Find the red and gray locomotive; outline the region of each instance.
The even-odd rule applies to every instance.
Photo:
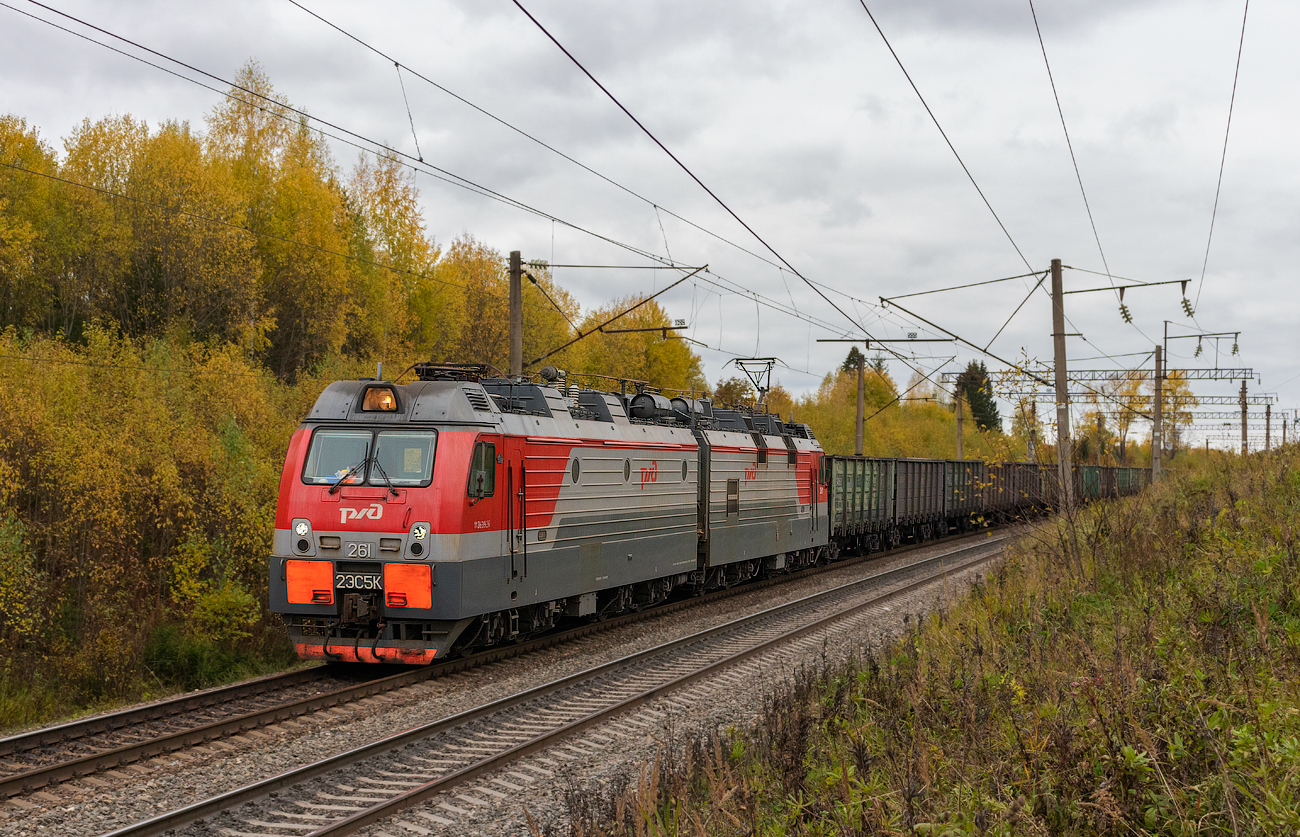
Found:
[[[269,581],[271,610],[282,614],[297,652],[302,658],[359,662],[427,663],[443,656],[546,632],[565,619],[596,618],[654,605],[684,588],[699,592],[739,583],[767,572],[795,569],[828,558],[829,535],[823,452],[806,425],[782,423],[776,415],[716,409],[706,400],[673,398],[649,391],[625,395],[569,386],[563,374],[548,366],[540,383],[484,376],[464,367],[419,363],[413,384],[368,380],[333,382],[291,439],[281,480]]]

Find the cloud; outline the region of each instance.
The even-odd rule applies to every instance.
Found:
[[[510,3],[392,2],[377,10],[332,0],[303,1],[389,55],[650,200],[650,204],[572,164],[409,74],[404,100],[393,65],[286,3],[246,0],[218,6],[68,1],[69,11],[227,78],[255,57],[287,98],[315,114],[413,154],[407,101],[425,159],[592,231],[587,234],[420,175],[429,228],[443,242],[466,230],[497,247],[573,263],[631,263],[639,258],[599,236],[696,264],[816,320],[816,325],[763,308],[756,334],[754,304],[720,284],[688,283],[663,298],[673,315],[696,317],[696,338],[734,351],[775,353],[809,372],[782,374],[793,391],[813,387],[843,353],[811,341],[854,326],[802,282],[766,263],[779,261],[682,171]],[[766,0],[746,4],[528,0],[524,3],[670,150],[802,274],[864,300],[830,295],[875,333],[897,336],[919,327],[900,312],[871,307],[878,297],[1010,275],[1027,269],[933,124],[859,5]],[[1236,1],[1069,0],[1036,5],[1079,167],[1112,271],[1143,280],[1200,277],[1242,15]],[[1035,268],[1059,256],[1071,265],[1102,268],[1025,0],[877,0],[869,6],[1002,222]],[[1198,319],[1209,330],[1243,329],[1242,349],[1269,383],[1294,376],[1283,324],[1300,316],[1287,272],[1296,255],[1298,173],[1291,163],[1296,114],[1276,103],[1294,100],[1300,57],[1287,40],[1300,23],[1300,10],[1275,4],[1252,9],[1220,207]],[[152,123],[176,117],[199,125],[219,96],[0,8],[0,68],[8,110],[27,117],[54,146],[81,118],[128,112]],[[1177,293],[1155,289],[1127,297],[1137,328],[1123,324],[1106,294],[1071,296],[1070,315],[1090,344],[1072,343],[1074,353],[1144,351],[1161,337],[1164,319],[1183,322]],[[907,307],[959,333],[990,337],[1027,291],[1020,281],[959,294],[918,297]],[[588,307],[662,283],[647,272],[570,271],[560,277]],[[993,351],[1050,356],[1049,308],[1040,294],[1010,324]],[[670,210],[762,257],[764,262],[651,206]],[[703,351],[711,380],[728,355]],[[349,167],[358,151],[337,144],[335,159]],[[1286,384],[1286,398],[1300,398],[1299,379]]]

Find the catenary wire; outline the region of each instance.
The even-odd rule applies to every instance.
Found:
[[[1234,73],[1233,82],[1220,166],[1211,221],[1203,263],[1203,267],[1196,298],[1193,308],[1198,304],[1203,287],[1217,211],[1226,157],[1229,135],[1242,54],[1244,46],[1244,37],[1248,12],[1249,0],[1245,0],[1239,46]]]
[[[1113,281],[1086,194],[1068,130],[1046,51],[1044,42],[1032,0],[1028,0],[1047,73],[1070,156],[1085,207],[1106,274],[1112,285]]]
[[[923,106],[965,173],[1008,240],[1031,273],[1033,268],[994,209],[939,122],[880,26],[864,0],[859,0],[860,3]]]
[[[228,85],[249,95],[262,100],[273,106],[269,112],[276,113],[278,108],[283,108],[297,114],[304,119],[309,119],[324,124],[328,125],[333,128],[357,139],[385,149],[399,156],[407,158],[408,161],[414,159],[418,162],[424,162],[415,158],[410,157],[412,156],[387,147],[380,143],[369,138],[327,121],[311,115],[305,112],[264,96],[241,86],[232,83],[215,75],[202,70],[187,63],[166,55],[162,53],[139,44],[122,36],[117,35],[101,27],[96,26],[69,14],[62,12],[36,0],[29,0],[32,4],[51,12],[67,18],[87,27],[113,38],[120,40],[133,46],[176,64],[192,71],[221,82]],[[453,173],[449,172],[427,163],[423,163],[437,173],[434,176],[451,184],[466,188],[484,196],[493,198],[512,206],[522,209],[549,219],[553,222],[562,223],[578,231],[580,231],[607,242],[624,248],[643,256],[655,259],[659,261],[664,261],[653,254],[615,240],[583,228],[572,223],[551,215],[514,199],[510,198]],[[6,3],[0,3],[2,5],[31,18],[55,27],[69,33],[90,41],[113,51],[161,70],[175,76],[199,85],[213,91],[241,101],[227,91],[220,91],[203,84],[193,79],[191,79],[155,64],[97,41],[79,33],[74,32],[51,22],[18,10]],[[807,283],[825,299],[825,294],[821,293],[817,286],[826,287],[827,289],[852,299],[856,298],[821,283],[815,283],[804,277],[791,267],[789,269]],[[747,295],[777,310],[781,310],[782,306],[778,305],[756,293],[747,289],[740,289]],[[862,325],[849,316],[841,309],[828,299],[826,300],[855,325],[861,329]],[[889,347],[885,347],[888,351],[900,360],[906,365],[911,366],[906,357],[896,352]],[[783,313],[813,322],[813,319],[797,311],[792,312],[788,310]],[[815,323],[821,326],[830,328],[833,331],[839,331],[823,321]],[[317,128],[318,132],[335,139],[341,139]],[[715,284],[706,277],[699,277],[704,281]],[[408,162],[405,164],[412,168],[419,168]],[[925,375],[924,370],[916,369],[919,374]],[[355,145],[355,144],[343,138],[342,141]],[[384,265],[378,265],[387,269],[393,269],[388,266]],[[772,252],[780,259],[780,255],[773,250]],[[724,279],[714,272],[713,276]],[[723,205],[730,213],[730,209],[724,204]],[[318,248],[325,252],[333,252],[323,250],[323,248]],[[731,280],[724,280],[729,284]],[[443,284],[455,284],[443,282]],[[336,254],[341,255],[345,256],[348,254]],[[83,185],[85,184],[74,184],[72,185]],[[250,229],[245,231],[253,232]],[[767,246],[765,241],[762,242]],[[742,225],[745,223],[741,221]]]
[[[439,90],[505,127],[651,206],[657,214],[661,211],[730,246],[777,268],[782,274],[783,281],[785,268],[781,265],[662,206],[600,172],[593,169],[507,121],[404,64],[365,40],[296,0],[287,0],[293,5],[356,43]],[[881,307],[869,301],[860,299],[827,284],[805,280],[836,294],[868,306],[872,311],[879,312]],[[792,309],[799,312],[787,285],[787,292],[791,297]]]
[[[512,1],[538,28],[590,80],[657,146],[725,211],[793,273],[801,278],[829,304],[857,327],[862,326],[826,296],[822,291],[806,279],[777,251],[712,190],[670,150],[635,116],[562,44],[518,0]]]
[[[779,267],[778,263],[665,207],[658,204],[627,186],[596,170],[531,134],[406,65],[401,63],[375,46],[311,9],[294,0],[288,0],[291,4],[380,57],[397,64],[412,75],[506,128],[613,186],[705,234],[723,243],[770,265]]]
[[[487,188],[465,178],[387,146],[380,142],[327,121],[241,86],[98,26],[34,0],[27,0],[32,4],[216,81],[271,105],[265,112],[290,122],[289,117],[279,111],[281,107],[304,119],[327,125],[349,136],[339,136],[316,126],[308,126],[321,135],[371,153],[375,149],[358,144],[359,141],[392,153],[408,168],[452,185],[563,225],[674,269],[681,270],[688,269],[658,255],[603,235]],[[4,2],[0,2],[3,7],[198,86],[241,103],[252,104],[227,90],[224,91],[55,23],[33,15]],[[728,291],[743,293],[778,311],[784,307],[756,292],[737,286]],[[836,333],[840,330],[822,320],[784,309],[784,312]],[[712,276],[730,285],[735,284],[716,273],[709,271]],[[705,276],[700,275],[699,280],[718,285]]]
[[[852,317],[826,295],[817,285],[810,281],[736,213],[642,123],[562,44],[518,0],[512,1],[562,53],[591,81],[656,145],[749,233],[795,275],[803,281],[846,319],[870,338],[870,334],[861,323]],[[887,347],[888,351],[906,364],[907,359]]]

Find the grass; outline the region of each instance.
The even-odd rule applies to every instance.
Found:
[[[147,680],[132,689],[130,699],[98,687],[99,699],[87,699],[86,695],[96,691],[96,683],[70,683],[65,676],[41,669],[34,677],[20,678],[0,668],[0,735],[36,726],[111,710],[140,701],[155,700],[174,694],[218,686],[279,672],[301,665],[284,637],[282,627],[260,628],[258,634],[239,644],[187,633],[181,626],[165,624],[154,629],[145,648],[144,663]]]
[[[1271,455],[1221,461],[1172,478],[1139,498],[1103,503],[1043,523],[1017,544],[1001,567],[952,608],[924,619],[898,644],[819,671],[805,670],[769,698],[762,723],[701,737],[690,746],[666,753],[604,799],[570,802],[573,834],[681,835],[748,834],[775,835],[1264,835],[1300,833],[1300,474],[1300,451],[1291,448]]]

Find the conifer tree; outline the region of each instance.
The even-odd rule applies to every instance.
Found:
[[[958,376],[957,389],[968,406],[972,417],[980,429],[1002,431],[1002,424],[997,404],[993,396],[987,369],[982,362],[971,361],[963,372]]]

